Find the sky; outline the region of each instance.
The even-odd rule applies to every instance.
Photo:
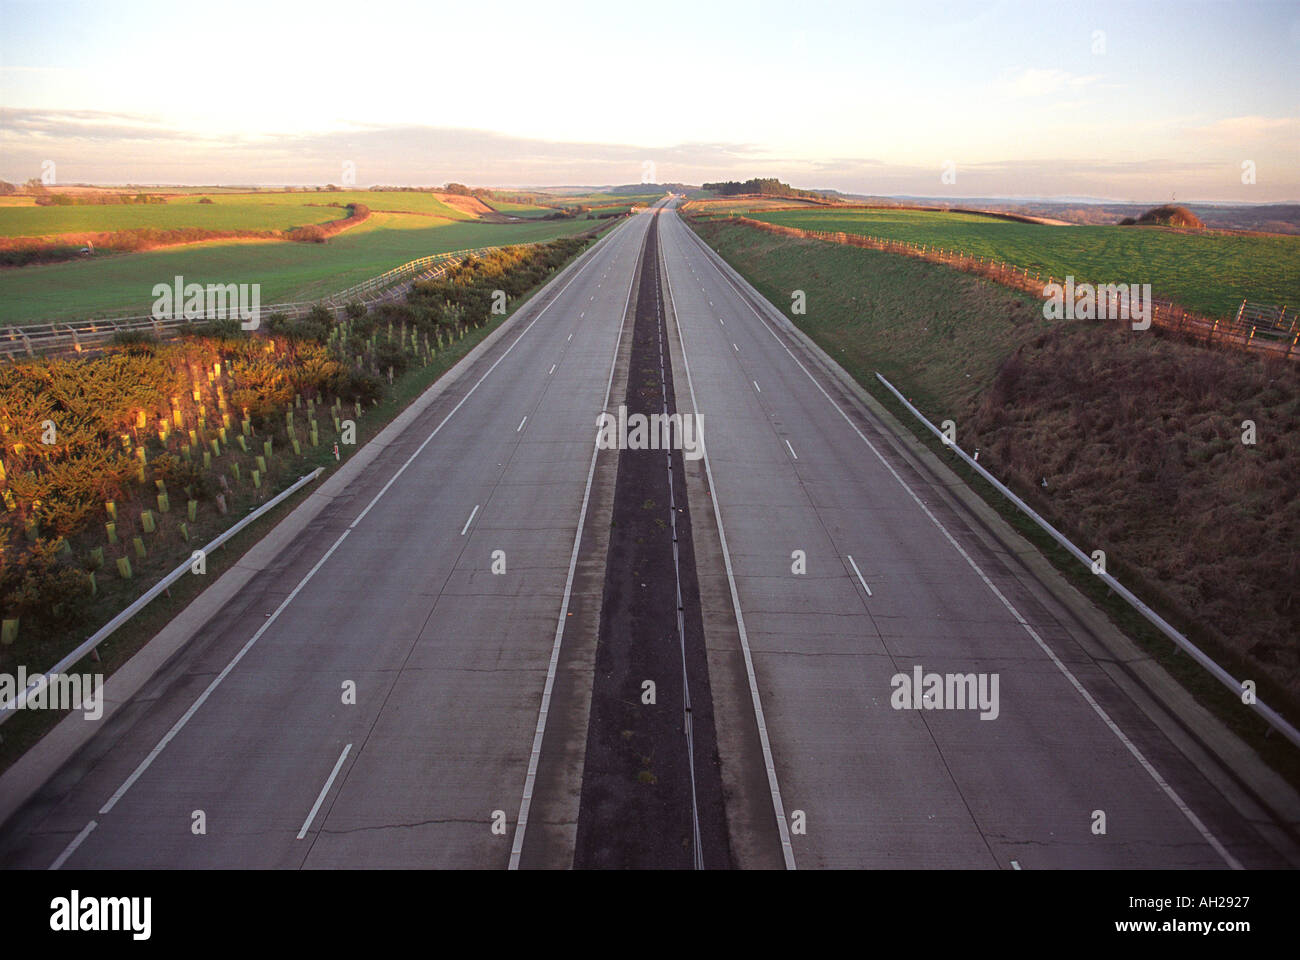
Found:
[[[601,2],[245,2],[0,0],[0,177],[19,183],[50,168],[61,183],[338,184],[350,168],[357,184],[526,186],[706,181],[771,175],[803,187],[882,195],[1072,197],[1124,200],[1300,201],[1300,2],[928,2]]]

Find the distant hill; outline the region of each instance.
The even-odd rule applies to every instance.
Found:
[[[643,195],[656,192],[665,193],[669,192],[680,193],[687,193],[700,188],[682,183],[634,183],[614,186],[603,188],[602,192],[617,195]]]

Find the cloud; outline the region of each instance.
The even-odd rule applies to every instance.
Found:
[[[1025,68],[1005,75],[992,85],[995,94],[1003,98],[1024,99],[1050,96],[1064,91],[1074,93],[1095,83],[1100,78],[1097,74],[1079,75],[1060,69]]]
[[[1300,136],[1300,117],[1268,117],[1256,115],[1222,118],[1204,126],[1192,128],[1189,132],[1217,139],[1236,142],[1269,139],[1281,139]]]
[[[26,140],[73,143],[86,140],[109,142],[194,139],[195,135],[166,126],[155,118],[140,114],[79,110],[47,110],[20,108],[0,108],[0,136],[7,144],[20,144]]]
[[[942,184],[940,167],[848,155],[798,156],[779,153],[750,142],[690,141],[665,146],[548,140],[466,128],[407,125],[358,124],[326,132],[224,136],[212,131],[180,129],[143,114],[66,110],[8,109],[0,112],[0,177],[17,183],[40,174],[42,160],[56,160],[61,182],[153,184],[308,185],[340,181],[344,163],[352,163],[358,185],[439,185],[451,181],[501,187],[607,185],[639,182],[646,162],[652,162],[659,181],[695,183],[773,175],[797,186],[879,195],[964,196],[1084,196],[1145,201],[1174,193],[1190,199],[1293,200],[1300,194],[1300,176],[1278,167],[1276,180],[1249,187],[1241,186],[1239,160],[1181,153],[1170,140],[1167,156],[1136,160],[1100,160],[1081,154],[975,163],[958,160],[956,185]],[[1231,118],[1206,129],[1258,131],[1274,136],[1295,129],[1295,119]]]

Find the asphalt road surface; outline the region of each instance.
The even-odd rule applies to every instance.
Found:
[[[705,628],[727,615],[708,639],[720,758],[727,829],[737,866],[976,868],[1285,866],[1287,862],[1103,671],[1067,613],[890,442],[671,211],[633,215],[535,297],[498,341],[284,551],[0,830],[0,865],[12,867],[494,868],[573,865],[607,555],[598,527],[608,528],[618,453],[595,451],[596,418],[625,398],[637,283],[649,224],[657,216],[667,374],[678,408],[703,415],[708,458],[684,466]],[[984,709],[897,709],[895,676],[976,675],[986,694]],[[606,809],[603,829],[618,830],[619,816]],[[493,572],[494,551],[504,551],[505,573]],[[658,631],[678,643],[675,622]]]
[[[330,506],[270,571],[202,631],[184,665],[145,690],[140,707],[109,725],[63,774],[4,828],[4,864],[48,867],[92,820],[97,824],[65,861],[67,867],[507,867],[594,450],[596,418],[603,409],[634,272],[650,216],[631,217],[558,281],[543,313],[531,312],[364,473],[348,496]],[[186,712],[278,610],[278,615],[192,715]],[[492,553],[505,551],[506,574],[492,574]],[[205,836],[190,829],[196,809],[206,816]],[[348,680],[356,684],[356,705],[342,702]]]
[[[1058,867],[1213,868],[1285,864],[1110,681],[1024,579],[984,545],[923,477],[897,456],[872,419],[855,414],[774,321],[741,294],[743,287],[678,218],[662,216],[661,246],[697,406],[706,423],[706,448],[767,732],[795,865],[803,867],[1040,869]],[[998,675],[998,711],[894,709],[892,678],[921,666],[923,673]],[[795,550],[806,556],[806,573],[793,573]],[[1105,816],[1105,834],[1093,832],[1098,810]],[[803,812],[804,834],[794,831],[795,810]]]

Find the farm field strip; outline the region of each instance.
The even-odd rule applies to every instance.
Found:
[[[82,205],[74,206],[0,206],[0,237],[28,238],[137,229],[167,229],[188,228],[212,230],[283,230],[347,217],[346,205],[332,206],[323,201],[286,205],[261,202],[214,202],[206,205],[187,199],[183,203]]]

